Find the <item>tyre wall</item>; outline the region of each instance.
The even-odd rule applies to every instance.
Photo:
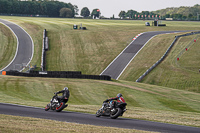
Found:
[[[4,71],[5,74],[4,75],[20,76],[31,77],[40,77],[57,78],[71,78],[88,79],[105,80],[111,80],[111,77],[106,75],[84,75],[80,73],[82,72],[78,71],[31,71],[28,73],[24,73],[16,71],[6,71],[6,72]]]

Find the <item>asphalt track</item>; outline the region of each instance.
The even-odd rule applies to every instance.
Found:
[[[106,75],[111,76],[112,79],[116,79],[117,80],[129,64],[137,54],[148,42],[152,38],[157,35],[162,34],[172,33],[179,32],[185,32],[183,31],[156,31],[152,32],[146,32],[141,34],[136,38],[120,53],[107,67],[100,75]]]
[[[45,111],[44,108],[38,108],[25,106],[0,103],[0,114],[12,115],[19,116],[30,117],[46,119],[61,121],[77,123],[82,124],[99,125],[97,126],[115,127],[124,128],[141,130],[152,131],[160,132],[173,133],[200,133],[200,128],[185,126],[169,124],[155,122],[140,120],[132,119],[120,118],[116,119],[112,119],[108,117],[99,117],[99,118],[94,115],[90,114],[82,113],[71,112],[67,111],[57,112],[49,110],[50,111]]]
[[[33,42],[31,38],[28,33],[19,26],[15,24],[5,20],[1,19],[0,18],[0,23],[1,23],[8,27],[15,35],[17,39],[17,47],[16,51],[15,56],[11,62],[11,63],[7,65],[4,69],[0,70],[0,72],[1,74],[1,71],[5,71],[14,70],[20,71],[24,68],[23,67],[28,65],[32,59],[33,55]]]

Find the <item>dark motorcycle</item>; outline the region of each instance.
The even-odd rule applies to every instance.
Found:
[[[105,116],[109,116],[113,119],[119,118],[117,117],[124,115],[122,114],[126,111],[126,107],[127,103],[112,102],[111,100],[112,104],[114,105],[112,105],[106,102],[103,103],[101,108],[96,112],[96,117]]]
[[[54,95],[49,104],[46,105],[45,110],[46,111],[50,110],[49,109],[57,111],[55,112],[60,112],[61,111],[69,105],[67,104],[66,104],[68,100],[68,98],[66,98],[58,100],[58,98],[57,94],[55,95]]]

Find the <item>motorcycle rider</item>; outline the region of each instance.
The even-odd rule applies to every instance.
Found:
[[[118,94],[117,95],[117,96],[113,98],[106,99],[104,102],[106,102],[106,103],[110,101],[110,106],[111,108],[115,107],[116,101],[112,101],[115,100],[117,100],[117,102],[121,103],[119,102],[125,103],[125,102],[124,98],[123,98],[121,93],[120,93]]]
[[[68,87],[64,87],[64,89],[53,94],[57,94],[55,95],[62,93],[63,93],[62,96],[57,96],[57,99],[60,103],[60,100],[65,99],[67,98],[67,102],[68,101],[70,94]]]

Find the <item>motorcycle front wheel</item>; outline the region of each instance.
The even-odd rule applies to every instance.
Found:
[[[102,110],[100,108],[96,113],[96,117],[100,117],[101,115]]]
[[[48,111],[50,109],[50,105],[48,103],[45,108],[45,111]]]
[[[56,111],[58,112],[62,111],[65,107],[65,103],[63,102],[61,102],[59,107],[56,107]]]
[[[118,118],[121,114],[122,113],[122,109],[121,108],[116,108],[112,113],[111,111],[110,116],[113,120],[114,119]]]

